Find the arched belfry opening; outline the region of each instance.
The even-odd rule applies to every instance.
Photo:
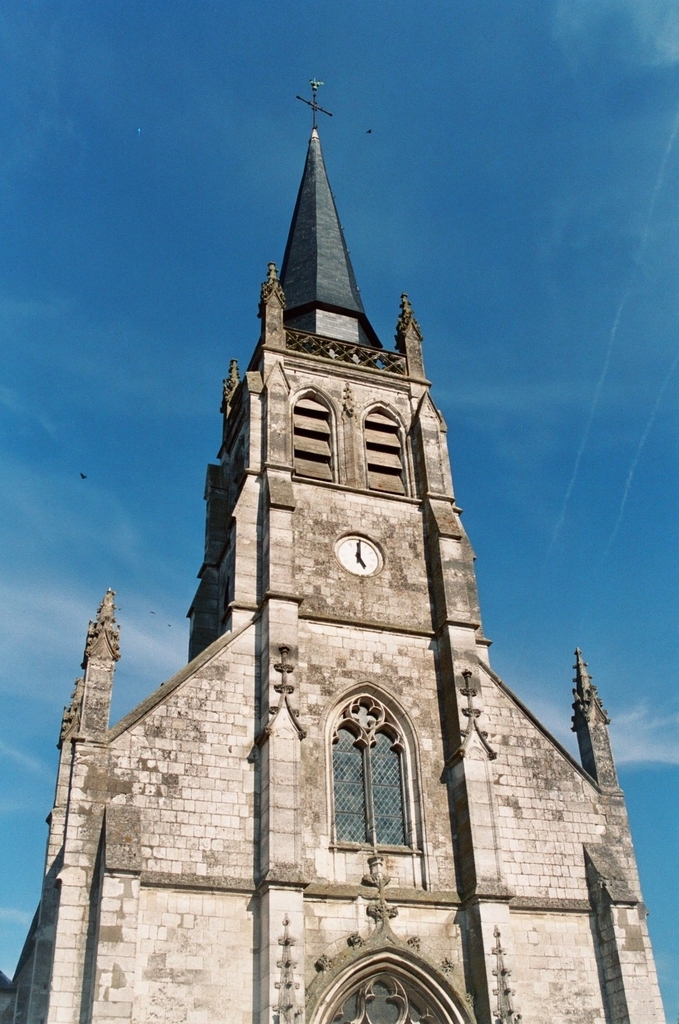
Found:
[[[406,494],[404,457],[402,432],[399,422],[391,411],[378,407],[370,411],[365,418],[364,428],[367,483],[369,489],[402,495]]]
[[[334,472],[332,416],[329,406],[314,391],[297,398],[293,408],[293,445],[294,471],[299,476],[332,481]]]

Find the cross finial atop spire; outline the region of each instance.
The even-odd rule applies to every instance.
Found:
[[[319,106],[316,101],[318,89],[325,83],[315,79],[311,79],[309,83],[312,89],[312,102],[298,95],[295,97],[311,107],[313,114],[312,129],[316,130],[317,126],[316,121],[316,115],[317,111],[322,112],[329,116],[333,116],[332,113]]]

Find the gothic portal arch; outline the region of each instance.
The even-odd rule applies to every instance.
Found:
[[[406,950],[391,945],[380,949],[372,949],[333,972],[322,987],[322,975],[308,989],[306,1021],[310,1024],[474,1024],[475,1018],[466,999],[439,971],[424,959]]]

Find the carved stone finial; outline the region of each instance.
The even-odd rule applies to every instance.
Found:
[[[283,918],[284,934],[278,941],[282,949],[281,958],[277,962],[277,966],[280,970],[280,980],[274,984],[279,992],[278,1002],[276,1008],[278,1014],[279,1024],[294,1024],[301,1019],[302,1010],[297,1007],[296,992],[299,988],[299,983],[295,981],[294,973],[297,963],[292,954],[296,940],[291,937],[289,930],[290,919],[287,915]]]
[[[306,737],[306,730],[298,723],[299,713],[290,703],[290,697],[294,692],[295,688],[293,684],[288,681],[288,677],[294,670],[294,666],[286,660],[290,650],[289,646],[284,644],[278,647],[282,659],[273,665],[275,671],[281,674],[281,682],[274,685],[274,689],[279,695],[279,700],[277,705],[269,708],[270,719],[255,739],[255,743],[259,746],[273,733],[275,721],[285,706],[290,719],[300,741]]]
[[[262,307],[268,303],[275,295],[283,309],[287,306],[284,292],[278,276],[278,272],[275,263],[269,261],[266,281],[261,285],[260,302],[260,317],[262,313]]]
[[[474,734],[476,734],[489,760],[494,760],[498,755],[491,747],[487,739],[488,733],[480,728],[478,720],[481,714],[481,710],[474,707],[474,697],[478,695],[478,690],[472,683],[472,671],[466,668],[462,673],[464,684],[459,690],[460,694],[467,698],[467,706],[461,709],[463,716],[468,719],[467,729],[461,732],[461,744],[457,751],[447,761],[448,766],[453,763],[459,758],[466,755]]]
[[[355,408],[353,392],[349,383],[347,382],[344,387],[342,401],[343,411],[346,417],[349,418],[353,417],[355,412]]]
[[[598,694],[597,687],[591,682],[592,678],[587,671],[587,664],[584,660],[581,650],[577,647],[575,652],[576,660],[574,667],[576,674],[573,681],[577,686],[572,690],[574,695],[572,726],[573,731],[577,731],[578,725],[578,717],[582,716],[588,724],[597,717],[606,724],[610,724],[610,719]]]
[[[228,376],[222,381],[222,401],[220,409],[220,413],[228,413],[230,405],[237,387],[240,382],[240,378],[238,364],[236,359],[232,359],[230,363]]]
[[[406,335],[411,328],[414,331],[421,342],[423,337],[418,321],[415,318],[411,304],[406,293],[401,294],[400,309],[400,313],[397,322],[397,337]]]
[[[82,707],[84,692],[84,678],[80,677],[75,680],[74,688],[69,705],[64,708],[60,736],[58,744],[59,749],[69,739],[74,736],[79,732],[82,712]]]
[[[290,651],[289,645],[280,645],[279,650],[281,657],[281,661],[274,664],[274,670],[282,675],[281,683],[275,684],[274,688],[276,692],[283,694],[292,694],[294,691],[294,686],[287,681],[287,676],[294,671],[294,666],[290,663],[286,662],[286,658]]]
[[[118,661],[120,657],[119,641],[120,635],[120,628],[115,619],[115,613],[116,607],[114,603],[115,592],[109,588],[106,592],[99,606],[95,621],[89,621],[82,668],[86,669],[88,661],[94,657],[102,657],[106,660]]]
[[[514,1011],[511,997],[516,993],[510,988],[508,980],[512,973],[505,967],[504,957],[506,950],[501,947],[501,934],[499,928],[495,926],[493,934],[496,940],[496,944],[490,952],[496,957],[496,966],[492,973],[497,978],[497,988],[493,990],[497,998],[496,1018],[499,1024],[520,1024],[522,1016]]]
[[[368,859],[369,874],[363,876],[362,884],[373,887],[377,889],[377,895],[366,907],[366,914],[373,919],[379,931],[390,928],[389,921],[399,915],[397,908],[388,904],[384,896],[384,890],[390,881],[390,877],[383,873],[384,859],[376,854]]]

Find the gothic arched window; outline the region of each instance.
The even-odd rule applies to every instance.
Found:
[[[377,845],[405,845],[409,842],[406,816],[404,746],[400,732],[393,718],[379,701],[369,696],[359,696],[351,701],[343,710],[333,735],[333,773],[336,840]]]
[[[403,455],[399,425],[395,419],[381,410],[373,410],[367,414],[364,427],[368,485],[370,489],[399,494],[405,494]]]
[[[333,481],[331,430],[331,418],[329,409],[322,403],[306,395],[296,402],[293,413],[293,434],[294,468],[295,473],[302,476]]]

